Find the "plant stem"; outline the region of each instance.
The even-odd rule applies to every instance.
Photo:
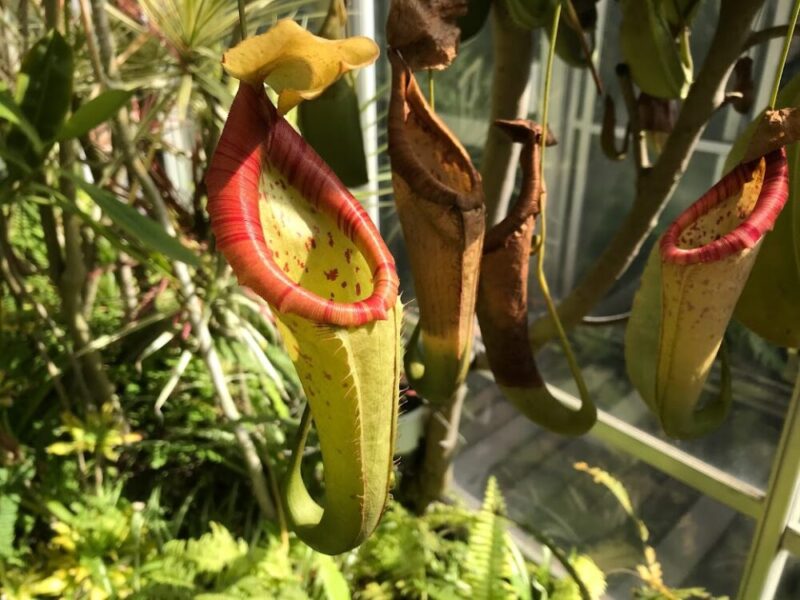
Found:
[[[246,21],[245,0],[238,0],[238,5],[239,21],[241,33],[242,41],[247,37],[247,25]]]
[[[491,110],[489,126],[481,160],[480,169],[485,196],[487,227],[495,224],[505,217],[514,187],[517,165],[520,150],[504,133],[492,125],[496,119],[512,119],[527,117],[530,96],[529,75],[534,56],[533,32],[517,27],[509,16],[502,2],[493,2],[491,10],[491,19],[494,60],[493,64]]]
[[[62,315],[73,344],[73,352],[79,352],[85,349],[92,338],[88,324],[83,317],[82,290],[86,275],[80,224],[74,215],[62,214],[61,224],[64,243],[63,254],[58,233],[58,222],[51,206],[39,206],[48,257],[50,277],[60,297]],[[78,361],[79,370],[75,373],[77,378],[86,382],[91,398],[98,406],[108,402],[115,402],[114,389],[108,377],[100,355],[95,351],[89,350]],[[55,31],[61,24],[61,6],[58,0],[46,0],[44,4],[46,28]],[[59,160],[61,168],[66,170],[70,168],[74,159],[74,150],[70,141],[59,143]],[[59,183],[61,193],[72,203],[75,199],[74,187],[68,179],[62,178]]]
[[[176,260],[172,266],[179,285],[200,352],[210,376],[220,410],[233,425],[234,434],[241,449],[254,494],[263,513],[269,518],[274,518],[275,510],[268,493],[262,465],[256,448],[245,427],[239,423],[241,417],[228,387],[223,367],[216,351],[208,325],[204,318],[204,308],[196,292],[188,266]],[[174,236],[176,232],[161,194],[138,156],[129,130],[127,108],[122,108],[114,120],[116,138],[129,173],[139,181],[144,195],[150,203],[158,220],[167,233]],[[114,76],[114,58],[111,34],[103,0],[91,0],[92,16],[98,39],[103,69],[101,83]],[[91,29],[86,32],[87,36],[95,35]]]
[[[783,72],[786,62],[793,37],[798,17],[800,13],[800,0],[796,0],[785,37],[781,58],[776,73],[771,95],[770,104],[770,108],[774,110],[776,104]]]
[[[550,42],[548,50],[542,102],[542,113],[541,117],[542,131],[540,146],[540,180],[544,181],[545,154],[546,156],[550,93],[552,78],[552,70],[562,6],[560,2],[556,5],[551,26]],[[544,214],[542,214],[542,247],[544,244],[544,228],[545,224]],[[543,213],[545,207],[542,205],[541,209]],[[543,251],[540,251],[539,257],[543,255]]]
[[[627,113],[633,145],[633,155],[637,172],[641,172],[644,169],[649,168],[650,164],[645,136],[641,126],[637,104],[635,90],[629,68],[626,64],[622,63],[616,66],[616,71]]]
[[[80,223],[76,215],[64,213],[62,217],[64,244],[64,268],[57,283],[62,303],[62,313],[73,341],[73,350],[77,353],[86,350],[79,362],[83,367],[83,374],[97,407],[110,401],[114,406],[118,417],[123,414],[114,393],[114,387],[109,379],[101,357],[97,351],[87,349],[92,339],[90,327],[84,316],[82,291],[87,275],[83,250]],[[60,143],[59,156],[62,170],[70,170],[74,158],[73,148],[71,140]],[[75,202],[75,191],[73,183],[67,177],[62,177],[60,183],[60,192],[71,202]]]
[[[566,9],[567,24],[577,33],[581,47],[583,52],[598,95],[602,96],[604,92],[602,81],[595,65],[592,59],[592,52],[588,42],[586,34],[582,28],[572,0],[564,0],[563,4]]]
[[[635,258],[647,237],[656,225],[659,216],[677,185],[686,167],[703,130],[724,96],[724,87],[727,77],[739,56],[754,17],[765,0],[727,0],[721,3],[720,15],[708,54],[686,98],[674,128],[653,168],[642,171],[637,179],[635,198],[631,209],[604,250],[592,264],[576,286],[560,303],[558,313],[566,329],[573,327],[602,299]],[[535,349],[557,335],[557,330],[548,315],[532,322],[530,330],[532,343]]]
[[[753,47],[776,38],[785,37],[790,26],[788,24],[770,27],[757,31],[751,33],[747,39],[743,47],[743,52]],[[796,30],[794,32],[795,36],[799,35],[800,31]]]
[[[412,484],[407,489],[407,497],[417,514],[422,514],[431,503],[442,499],[445,495],[452,479],[452,463],[457,450],[461,414],[468,387],[462,383],[447,402],[432,403],[432,409],[425,432],[423,454],[420,471],[415,474]]]

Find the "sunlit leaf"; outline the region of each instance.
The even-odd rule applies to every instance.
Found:
[[[58,141],[80,137],[115,115],[130,99],[132,92],[124,90],[107,90],[83,105],[60,127],[56,137]]]
[[[73,176],[75,183],[88,194],[114,223],[137,240],[147,248],[162,253],[171,258],[193,266],[199,266],[197,255],[178,240],[167,233],[159,223],[140,213],[134,208],[120,201],[114,194],[87,182],[79,177]]]

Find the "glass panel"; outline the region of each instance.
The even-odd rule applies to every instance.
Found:
[[[800,597],[800,557],[790,556],[786,562],[779,586],[774,600],[795,600]]]
[[[594,482],[590,476],[573,468],[576,462],[585,461],[608,472],[622,482],[631,498],[634,509],[649,530],[649,541],[663,567],[665,583],[674,587],[703,586],[716,595],[734,595],[754,528],[752,521],[624,453],[607,447],[591,437],[569,438],[552,434],[520,417],[492,385],[473,377],[471,381],[474,392],[467,401],[462,429],[465,445],[456,461],[455,478],[458,486],[480,499],[489,474],[496,477],[507,502],[509,516],[522,527],[543,532],[563,548],[574,548],[591,556],[609,577],[609,598],[631,598],[630,589],[640,584],[635,574],[636,566],[643,563],[643,546],[634,524],[608,489]]]
[[[742,327],[734,325],[729,334],[732,363],[731,370],[734,383],[734,401],[730,414],[719,429],[697,440],[670,440],[663,435],[657,421],[630,384],[625,369],[623,347],[625,324],[601,327],[579,326],[571,336],[592,397],[602,409],[749,483],[764,488],[767,483],[771,461],[779,438],[797,367],[785,352],[748,333]],[[560,349],[556,343],[551,343],[537,357],[540,368],[547,382],[577,395],[577,390]],[[704,393],[709,398],[718,392],[718,370],[715,366]]]

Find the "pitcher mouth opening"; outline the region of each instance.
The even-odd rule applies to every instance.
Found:
[[[207,177],[211,222],[220,249],[229,261],[242,284],[252,288],[279,312],[296,315],[322,324],[349,327],[386,319],[397,298],[399,285],[394,260],[367,213],[319,156],[290,126],[267,98],[263,88],[242,83],[237,94]]]
[[[690,264],[714,262],[745,250],[753,248],[773,226],[788,197],[788,185],[786,152],[782,147],[758,160],[740,164],[731,171],[679,216],[665,232],[660,243],[662,261],[677,264]],[[715,212],[714,230],[698,224],[702,218]],[[720,229],[728,231],[723,234],[714,233]],[[753,196],[748,202],[747,193]]]

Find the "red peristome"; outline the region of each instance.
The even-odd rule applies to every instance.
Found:
[[[694,248],[678,248],[678,241],[684,230],[701,216],[707,213],[716,205],[739,192],[751,178],[757,163],[753,162],[739,164],[678,217],[665,232],[661,240],[660,249],[662,260],[677,264],[691,264],[716,261],[746,249],[754,247],[768,231],[772,229],[788,198],[789,191],[788,170],[785,149],[781,148],[765,156],[766,166],[763,184],[754,209],[744,221],[731,231],[713,242]]]
[[[319,323],[348,327],[385,319],[398,298],[398,282],[394,260],[365,210],[353,197],[328,166],[278,113],[262,89],[241,83],[207,174],[208,210],[218,245],[242,284],[250,287],[280,312],[294,314]],[[335,219],[337,226],[363,254],[372,271],[373,293],[368,299],[352,303],[333,302],[305,289],[289,278],[275,261],[263,231],[259,208],[259,184],[263,160],[271,165],[315,208]]]

